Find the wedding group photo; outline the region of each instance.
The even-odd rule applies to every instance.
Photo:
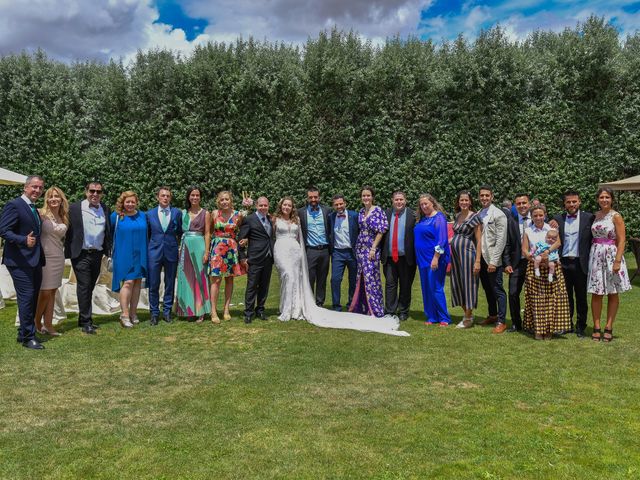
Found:
[[[9,35],[0,39],[0,374],[3,401],[1,478],[635,478],[640,474],[638,357],[640,337],[635,325],[640,302],[640,50],[640,7],[632,2],[511,5],[483,1],[455,6],[447,2],[380,2],[240,4],[178,0],[100,1],[91,6],[55,0],[38,5],[0,5]]]

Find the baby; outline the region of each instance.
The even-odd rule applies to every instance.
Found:
[[[544,242],[537,242],[534,247],[532,254],[534,258],[534,268],[536,277],[540,277],[540,265],[542,258],[542,253],[549,250],[548,261],[549,271],[548,278],[549,282],[553,282],[556,265],[559,260],[558,250],[551,250],[551,246],[558,240],[558,231],[555,229],[550,229],[546,234]]]

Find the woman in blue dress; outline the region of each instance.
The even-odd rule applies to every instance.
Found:
[[[119,197],[116,203],[115,211],[111,215],[111,220],[113,227],[113,241],[112,260],[113,266],[112,291],[119,292],[119,297],[122,313],[120,317],[120,322],[123,327],[130,328],[139,322],[137,318],[137,308],[143,281],[147,276],[147,224],[145,214],[138,211],[138,197],[134,191],[125,191]]]
[[[450,250],[448,240],[448,229],[446,217],[441,206],[433,196],[428,194],[422,194],[419,198],[417,211],[418,219],[414,231],[416,258],[420,275],[424,309],[428,324],[439,324],[443,326],[449,325],[451,321],[447,308],[444,286],[446,275],[446,271],[450,256]]]

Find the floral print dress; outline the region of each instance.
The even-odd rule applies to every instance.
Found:
[[[369,259],[369,253],[377,234],[386,232],[389,226],[387,216],[380,207],[374,206],[366,218],[364,208],[359,212],[358,220],[360,229],[356,244],[357,274],[357,281],[354,296],[349,311],[371,315],[378,317],[384,316],[383,298],[380,271],[380,245],[375,252],[375,257],[373,261]]]
[[[224,217],[219,209],[213,223],[213,237],[210,249],[209,272],[209,276],[223,277],[244,275],[246,273],[239,262],[237,238],[242,217],[238,211],[233,211],[232,215],[225,221]]]
[[[613,222],[613,217],[617,212],[610,210],[603,218],[594,220],[591,228],[593,237],[589,262],[588,285],[588,292],[597,295],[603,295],[621,293],[630,290],[631,286],[624,256],[622,258],[619,273],[613,273],[613,266],[617,251],[615,226]]]

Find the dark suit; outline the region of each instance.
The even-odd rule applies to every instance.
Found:
[[[159,292],[161,272],[164,268],[164,280],[163,315],[166,316],[170,315],[174,299],[175,282],[178,262],[179,240],[182,233],[182,214],[180,210],[174,207],[170,208],[169,221],[165,232],[159,218],[159,207],[150,210],[146,213],[147,219],[149,244],[148,249],[148,278],[150,314],[155,317],[159,316]]]
[[[567,213],[557,215],[553,218],[558,223],[559,237],[562,243],[560,250],[561,261],[568,295],[572,325],[574,312],[577,311],[577,319],[576,326],[577,330],[583,332],[587,324],[588,305],[587,300],[587,288],[589,264],[589,258],[592,240],[592,236],[591,227],[594,219],[594,215],[583,211],[579,211],[578,250],[578,257],[572,257],[564,256],[564,247],[566,242],[565,235],[565,225]]]
[[[358,218],[358,213],[351,210],[345,210],[346,218],[348,222],[349,232],[349,248],[336,248],[335,241],[335,230],[337,214],[334,210],[329,216],[329,226],[331,233],[329,248],[331,252],[331,281],[332,305],[335,310],[341,310],[342,308],[340,300],[341,296],[341,287],[345,266],[348,270],[348,301],[346,305],[350,305],[355,289],[357,277],[357,262],[355,254],[355,247],[359,231]]]
[[[40,236],[41,230],[41,223],[29,205],[21,197],[10,201],[4,206],[0,219],[0,235],[5,241],[2,263],[7,267],[14,283],[18,306],[19,319],[18,340],[25,343],[35,339],[35,327],[34,318],[42,277],[42,268],[45,264],[45,258]],[[27,245],[27,236],[32,232],[36,239],[35,245],[30,249]]]
[[[414,242],[415,212],[406,206],[405,211],[404,246],[404,254],[399,256],[398,261],[394,262],[392,256],[392,239],[390,235],[392,222],[395,222],[395,209],[387,209],[386,213],[390,228],[385,233],[381,242],[381,262],[383,266],[385,278],[385,314],[398,314],[404,317],[409,315],[412,285],[415,277],[416,269]]]
[[[275,230],[269,219],[269,233],[262,223],[257,213],[253,213],[244,219],[241,225],[238,240],[247,239],[248,243],[246,254],[241,250],[240,258],[247,258],[248,262],[247,282],[245,294],[245,317],[251,318],[255,314],[261,316],[264,312],[266,300],[268,293],[273,263],[273,247]]]
[[[325,237],[319,246],[309,246],[308,235],[307,207],[298,209],[303,238],[305,243],[310,283],[312,291],[315,291],[315,296],[316,304],[320,306],[324,304],[326,293],[326,283],[329,270],[330,256],[330,250],[332,230],[329,219],[330,215],[330,209],[323,205],[319,205],[320,210],[322,215],[325,232]]]
[[[106,205],[101,204],[105,217],[104,238],[101,250],[90,250],[84,249],[84,226],[81,205],[81,201],[71,204],[69,211],[69,227],[65,240],[65,257],[70,258],[77,281],[77,295],[79,311],[78,322],[80,327],[93,325],[92,312],[92,297],[96,282],[100,274],[101,263],[103,255],[111,256],[111,238],[110,211]]]
[[[513,215],[511,211],[503,209],[507,217],[507,242],[503,254],[503,267],[511,266],[513,271],[509,277],[508,295],[509,307],[512,323],[518,330],[522,330],[522,325],[520,295],[525,281],[526,273],[528,262],[526,258],[522,258],[522,239],[518,214]],[[529,216],[526,225],[523,225],[523,229],[531,225],[531,220]]]

